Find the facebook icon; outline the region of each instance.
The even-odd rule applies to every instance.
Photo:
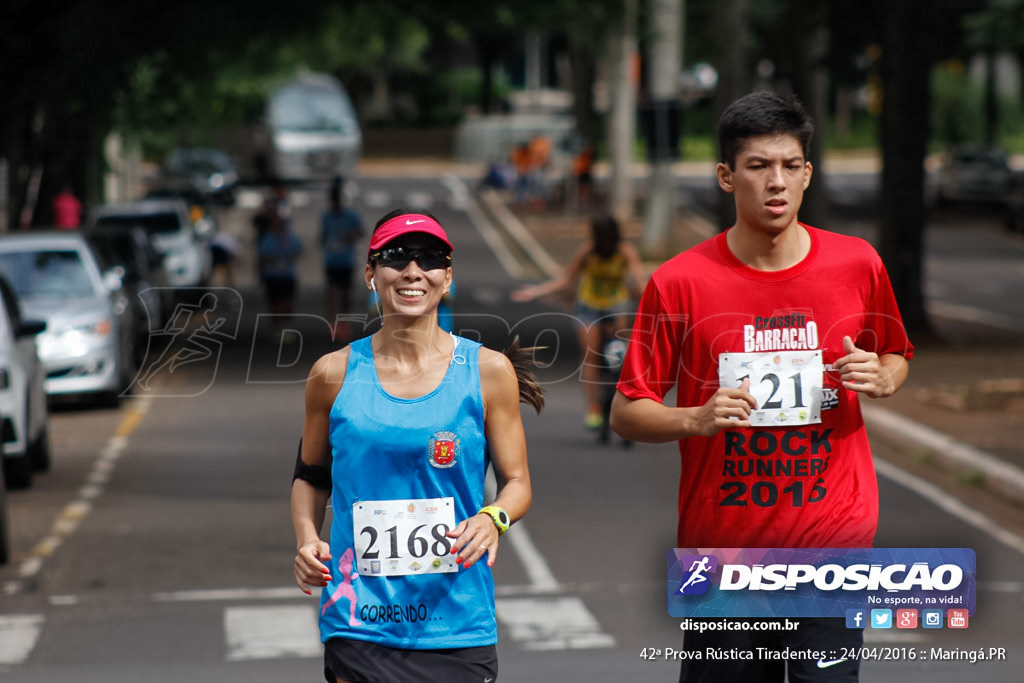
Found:
[[[865,616],[865,609],[846,609],[846,627],[853,629],[860,629],[864,628]]]

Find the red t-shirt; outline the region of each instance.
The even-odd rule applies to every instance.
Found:
[[[80,201],[70,193],[62,192],[55,197],[53,201],[53,207],[56,227],[64,229],[76,228],[80,225],[81,219],[82,206]]]
[[[755,427],[722,431],[714,437],[690,437],[679,441],[680,465],[678,547],[870,547],[877,527],[878,491],[871,453],[856,393],[843,388],[838,373],[830,370],[832,362],[845,355],[842,338],[849,335],[860,349],[912,357],[913,350],[904,329],[887,273],[875,250],[864,240],[807,227],[812,242],[809,254],[798,264],[784,271],[764,272],[743,265],[729,250],[724,232],[667,261],[652,276],[643,294],[617,389],[630,399],[650,398],[659,402],[675,386],[678,406],[702,406],[719,387],[718,360],[721,353],[821,349],[824,369],[821,423],[786,427]]]

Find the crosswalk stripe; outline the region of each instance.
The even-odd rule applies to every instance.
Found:
[[[224,610],[224,628],[227,648],[226,659],[230,661],[258,660],[291,657],[321,657],[323,652],[319,637],[318,621],[315,608],[310,606],[246,607],[229,607]]]
[[[388,192],[376,190],[369,191],[364,194],[362,200],[365,205],[372,209],[380,209],[391,203],[391,196]]]
[[[509,629],[510,636],[523,650],[538,651],[611,648],[616,646],[615,638],[603,632],[597,620],[589,611],[579,597],[558,597],[496,598],[496,614],[500,622]]]
[[[39,638],[44,620],[43,614],[21,614],[19,615],[0,615],[0,664],[18,664],[26,660]]]

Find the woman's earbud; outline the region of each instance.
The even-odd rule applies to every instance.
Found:
[[[371,276],[370,283],[370,287],[371,291],[376,291],[375,283],[375,279]]]

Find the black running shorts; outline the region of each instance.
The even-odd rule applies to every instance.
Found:
[[[443,681],[447,683],[495,683],[498,667],[496,645],[449,649],[421,650],[392,648],[368,642],[337,638],[331,638],[325,645],[325,678],[330,683],[340,680],[356,683],[424,683],[430,681]]]

